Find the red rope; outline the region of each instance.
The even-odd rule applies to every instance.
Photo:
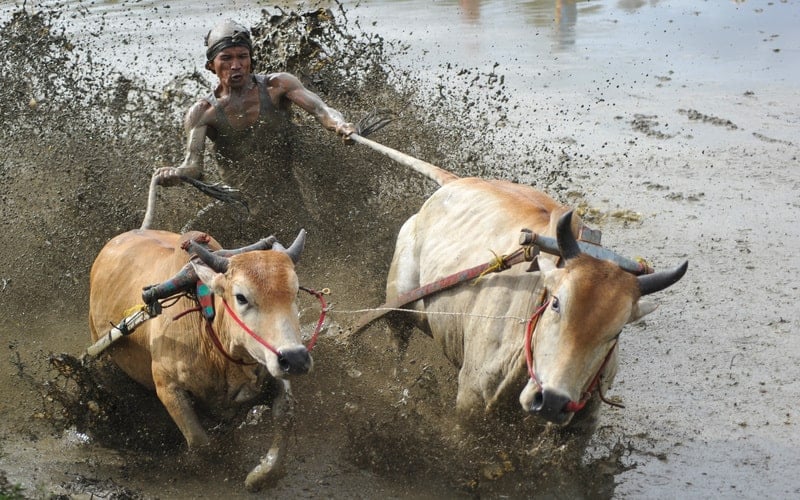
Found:
[[[603,396],[601,387],[598,385],[601,379],[602,373],[617,345],[616,339],[609,350],[604,360],[586,391],[579,402],[569,401],[563,410],[570,412],[577,412],[584,408],[596,388],[598,391],[602,401],[613,406],[623,407],[621,405],[609,401]]]
[[[327,306],[322,293],[305,287],[300,287],[300,289],[317,297],[321,304],[322,308],[321,313],[313,334],[306,348],[310,352],[316,343],[320,332],[324,323],[327,311]],[[259,336],[242,321],[236,314],[223,297],[223,304],[226,310],[238,325],[257,341],[277,356],[280,356],[280,352],[270,344]]]
[[[317,297],[321,305],[321,312],[314,332],[307,346],[307,350],[310,352],[314,347],[316,343],[324,322],[328,309],[323,293],[306,287],[300,287],[300,289]]]
[[[587,389],[583,394],[580,401],[570,401],[564,406],[564,411],[569,412],[577,412],[583,409],[595,390],[597,389],[601,401],[613,406],[625,408],[619,403],[612,402],[606,399],[599,384],[603,372],[617,345],[616,339],[608,352],[603,362],[593,378]],[[551,302],[547,300],[535,310],[531,317],[527,322],[525,336],[525,353],[529,376],[537,385],[539,389],[543,389],[542,383],[535,373],[533,354],[533,338],[538,321],[544,311]]]
[[[206,328],[205,329],[207,334],[218,351],[227,359],[235,364],[244,365],[252,365],[258,363],[249,363],[232,357],[225,349],[215,331],[214,331],[212,323],[207,320],[202,314],[202,308],[199,306],[190,308],[174,316],[173,321],[177,320],[192,312],[201,312],[201,318],[206,320],[205,323]]]
[[[533,351],[532,340],[534,331],[542,314],[551,301],[547,300],[543,304],[539,306],[528,321],[526,326],[525,345],[525,352],[527,365],[530,378],[535,382],[540,389],[542,388],[541,382],[535,374],[533,356]]]
[[[212,323],[206,320],[206,331],[209,336],[217,349],[218,349],[225,358],[234,363],[240,365],[252,365],[259,364],[256,362],[251,362],[249,363],[242,360],[236,359],[231,356],[223,347],[220,340],[214,331]]]
[[[253,338],[260,343],[266,348],[272,352],[277,356],[280,357],[279,351],[266,341],[259,336],[249,327],[244,323],[241,319],[233,310],[229,305],[223,297],[222,301],[224,306],[226,310],[235,322],[247,333]]]
[[[300,289],[316,297],[321,302],[321,312],[313,334],[307,346],[309,352],[313,349],[317,341],[326,317],[328,309],[323,293],[306,287],[300,287]],[[223,297],[222,301],[225,308],[228,313],[241,328],[252,337],[277,356],[280,356],[280,351],[259,336],[239,318]],[[215,332],[211,322],[206,321],[206,331],[215,346],[225,358],[234,363],[242,365],[253,364],[258,363],[249,363],[233,358],[225,349]],[[188,309],[174,316],[172,320],[177,320],[192,312],[201,312],[200,306]]]

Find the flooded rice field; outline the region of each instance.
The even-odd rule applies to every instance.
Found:
[[[0,225],[4,246],[0,268],[0,498],[256,498],[288,495],[309,498],[791,498],[800,494],[800,438],[795,400],[800,398],[798,256],[800,97],[800,5],[793,1],[696,2],[675,0],[391,1],[284,3],[249,1],[63,1],[1,4]],[[363,310],[381,305],[395,238],[402,224],[436,188],[432,182],[360,145],[346,145],[298,113],[292,157],[263,158],[265,167],[281,160],[291,167],[291,179],[263,179],[244,189],[252,204],[249,214],[234,206],[206,207],[208,200],[186,187],[161,190],[156,228],[206,230],[229,248],[272,234],[287,242],[304,226],[310,234],[298,272],[302,285],[331,289],[327,330],[314,350],[314,372],[293,382],[296,410],[284,477],[258,494],[244,489],[244,476],[267,448],[273,434],[264,407],[207,423],[215,445],[205,453],[191,453],[156,397],[137,386],[102,358],[75,364],[88,346],[88,274],[94,257],[111,237],[141,224],[152,169],[182,161],[182,112],[216,83],[204,66],[203,36],[214,23],[229,16],[253,28],[260,71],[290,71],[353,122],[377,108],[391,109],[397,118],[373,139],[464,176],[499,177],[534,186],[578,210],[603,236],[604,245],[630,257],[644,257],[658,270],[689,260],[688,274],[658,297],[659,309],[621,333],[619,371],[609,395],[626,407],[602,406],[597,429],[589,435],[554,429],[519,411],[466,435],[457,431],[454,408],[457,373],[430,339],[417,333],[401,360],[382,320],[375,323],[355,342],[343,342],[344,333]],[[313,328],[319,305],[301,299],[303,327]]]

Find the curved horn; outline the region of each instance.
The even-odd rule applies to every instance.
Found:
[[[269,236],[269,237],[262,239],[251,245],[236,249],[224,250],[220,250],[213,252],[217,255],[224,257],[230,257],[237,254],[261,250],[270,250],[277,240],[276,236]]]
[[[576,257],[582,253],[572,231],[572,219],[573,211],[571,210],[561,216],[557,225],[557,243],[562,257],[567,260]]]
[[[280,243],[276,242],[273,245],[273,250],[282,251],[288,255],[295,264],[299,263],[300,256],[304,248],[306,233],[305,229],[301,229],[297,237],[287,250]]]
[[[228,270],[229,261],[227,258],[213,253],[204,246],[193,241],[191,241],[186,248],[188,252],[196,254],[201,260],[215,271],[219,273],[224,273]]]
[[[637,276],[640,292],[642,296],[657,292],[671,286],[682,278],[688,269],[688,261],[684,261],[686,262],[671,270],[659,272],[647,275]]]

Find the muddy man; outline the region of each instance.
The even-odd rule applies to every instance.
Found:
[[[325,104],[319,96],[304,87],[297,77],[285,72],[262,75],[253,73],[253,46],[248,28],[227,19],[210,30],[206,36],[206,68],[217,76],[219,83],[212,93],[198,100],[185,114],[184,127],[187,138],[184,161],[178,166],[159,168],[155,174],[160,185],[169,186],[180,184],[180,175],[198,179],[203,175],[205,139],[210,139],[227,175],[231,166],[236,165],[235,170],[253,168],[254,164],[247,159],[259,157],[263,153],[275,154],[282,147],[290,148],[290,140],[286,138],[292,126],[290,120],[291,105],[295,104],[313,116],[326,129],[332,131],[346,140],[356,129],[354,125],[346,121],[341,113]],[[236,185],[251,176],[244,176]]]

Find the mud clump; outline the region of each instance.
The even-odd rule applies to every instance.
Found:
[[[630,123],[634,131],[642,133],[649,137],[659,139],[668,139],[673,138],[676,134],[669,134],[658,129],[661,125],[656,115],[647,115],[636,113]]]
[[[142,85],[83,60],[73,43],[55,28],[60,13],[52,11],[28,12],[23,10],[15,13],[3,27],[3,35],[0,39],[0,69],[7,75],[30,75],[25,78],[12,78],[0,90],[0,117],[4,124],[0,137],[0,149],[8,153],[0,165],[0,191],[4,192],[0,220],[7,265],[2,275],[5,285],[2,296],[7,311],[24,310],[32,313],[77,307],[68,297],[85,297],[90,264],[97,250],[112,234],[138,226],[141,220],[144,195],[152,165],[169,150],[180,151],[180,132],[161,121],[186,102],[173,93],[154,93]],[[9,312],[5,320],[13,320],[14,312]]]
[[[43,384],[48,417],[59,432],[72,429],[76,432],[89,435],[93,441],[110,448],[162,453],[182,447],[183,438],[154,393],[146,390],[128,377],[114,365],[105,359],[88,358],[80,360],[68,354],[51,355],[50,360],[53,376]]]
[[[725,128],[729,130],[737,130],[739,127],[730,120],[721,118],[703,113],[693,109],[679,109],[678,113],[686,116],[689,120],[702,122]]]

